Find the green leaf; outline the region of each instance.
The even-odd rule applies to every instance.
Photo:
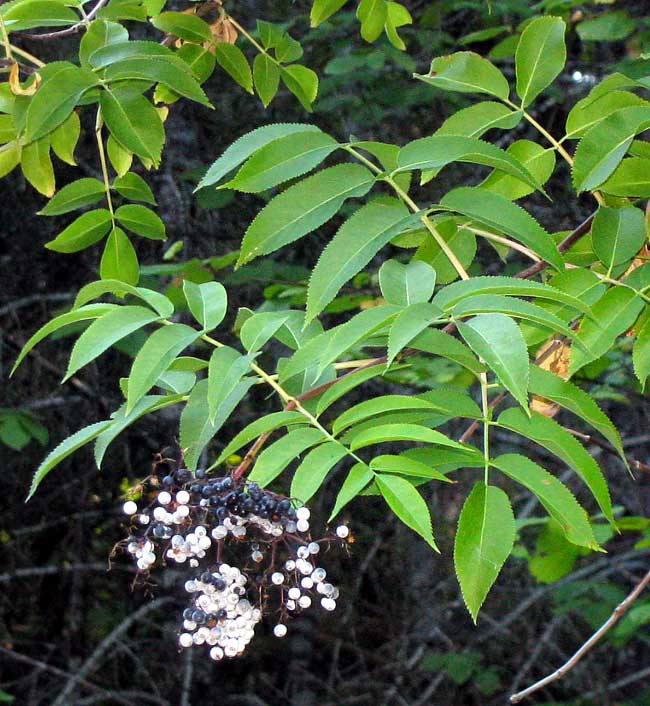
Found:
[[[426,502],[410,482],[396,475],[384,474],[376,474],[375,481],[379,490],[389,506],[401,521],[423,538],[435,551],[439,552],[433,536],[430,514]]]
[[[402,395],[385,395],[364,401],[344,411],[334,422],[332,426],[333,435],[338,435],[349,427],[373,417],[377,417],[388,412],[412,410],[423,410],[435,413],[440,411],[438,405],[427,400],[412,396]]]
[[[121,229],[116,227],[111,232],[106,243],[100,266],[100,276],[104,279],[123,281],[133,286],[137,285],[140,275],[139,262],[134,248],[129,238]]]
[[[495,459],[490,463],[508,476],[533,492],[548,512],[561,526],[568,541],[574,544],[596,550],[600,549],[594,537],[592,528],[587,515],[583,508],[579,505],[572,493],[556,478],[543,468],[526,457],[516,454],[504,454]]]
[[[432,444],[464,450],[464,446],[450,439],[440,432],[416,424],[402,423],[403,424],[380,424],[365,430],[355,436],[351,445],[352,451],[371,445],[394,441],[411,441]]]
[[[5,26],[10,33],[38,27],[63,27],[74,24],[79,21],[79,16],[70,8],[60,2],[52,0],[29,0],[29,2],[7,3],[2,14]]]
[[[250,352],[254,352],[260,349],[284,324],[289,316],[289,312],[278,311],[276,312],[263,312],[255,314],[245,321],[240,331],[240,338],[245,348]]]
[[[77,252],[84,249],[97,242],[107,234],[111,228],[111,213],[106,209],[95,209],[80,216],[67,227],[53,240],[46,243],[45,247],[56,252],[67,253]]]
[[[158,314],[162,318],[168,318],[174,313],[174,307],[171,301],[164,295],[154,290],[147,289],[142,287],[134,287],[121,281],[115,280],[100,280],[88,284],[80,290],[75,300],[73,308],[78,308],[89,301],[102,295],[108,293],[116,293],[120,295],[127,293],[140,299],[150,305]]]
[[[508,99],[510,88],[504,75],[488,60],[473,52],[464,51],[445,56],[437,57],[432,61],[429,73],[425,75],[415,74],[415,77],[438,88],[449,91],[475,93],[486,93],[502,99]]]
[[[281,412],[271,413],[252,422],[236,435],[226,446],[220,454],[213,466],[219,465],[230,456],[248,443],[256,439],[259,435],[270,433],[282,427],[297,424],[303,425],[308,424],[308,420],[302,413],[294,411],[283,411]]]
[[[210,50],[198,45],[186,43],[176,52],[176,56],[184,61],[190,68],[194,77],[199,83],[203,83],[213,74],[216,63],[216,59],[214,54]],[[176,93],[170,92],[174,97],[178,97]]]
[[[269,55],[260,53],[256,55],[253,64],[253,79],[255,88],[265,108],[269,105],[278,91],[280,78],[280,71],[277,65]]]
[[[82,66],[89,66],[89,56],[97,50],[111,44],[127,42],[129,37],[127,29],[118,23],[98,19],[91,22],[88,26],[83,36],[80,41],[79,50],[79,59]]]
[[[326,439],[320,430],[312,428],[292,430],[280,439],[264,449],[257,459],[253,468],[248,477],[250,482],[257,482],[260,486],[265,487],[280,474],[293,459],[308,449]]]
[[[441,356],[453,361],[459,365],[466,368],[476,375],[485,371],[485,366],[483,366],[468,347],[460,341],[452,336],[438,329],[427,329],[410,342],[410,346],[415,349]]]
[[[379,282],[382,294],[388,303],[403,306],[408,306],[415,303],[427,302],[433,294],[435,287],[436,274],[434,269],[426,263],[419,261],[413,261],[405,265],[396,260],[389,260],[384,262],[379,271]]]
[[[628,197],[637,197],[646,198],[650,196],[650,159],[634,157],[624,159],[609,178],[602,184],[601,189],[604,192],[615,196]]]
[[[309,130],[302,133],[294,133],[277,139],[267,144],[250,157],[232,180],[224,184],[222,188],[229,188],[248,193],[256,193],[273,187],[312,170],[340,146],[335,140],[325,133]]]
[[[341,377],[330,387],[325,391],[318,401],[316,414],[319,416],[330,406],[336,401],[353,389],[374,377],[383,375],[385,371],[385,366],[380,364],[346,374]]]
[[[315,132],[321,132],[318,127],[305,124],[293,123],[278,123],[264,126],[248,133],[241,137],[228,147],[224,153],[213,163],[199,184],[197,190],[217,183],[225,176],[244,162],[253,154],[266,145],[277,139],[288,135],[310,131]]]
[[[121,339],[158,319],[157,314],[146,308],[139,306],[122,306],[109,311],[91,324],[79,337],[72,350],[64,381],[68,379],[81,368],[89,363]]]
[[[442,316],[442,311],[434,305],[423,302],[407,306],[397,317],[390,328],[388,342],[387,367],[391,365],[398,354],[420,333]]]
[[[566,49],[564,39],[566,27],[564,22],[560,17],[545,16],[536,18],[527,25],[520,37],[515,56],[517,81],[516,90],[522,101],[522,107],[526,107],[546,88],[550,85],[563,69],[566,61]]]
[[[328,168],[295,184],[271,200],[257,216],[246,231],[242,244],[238,265],[242,265],[261,255],[268,254],[296,240],[317,228],[336,214],[345,200],[365,195],[374,184],[374,177],[368,169],[357,164],[343,164]]]
[[[42,462],[34,475],[26,501],[29,501],[36,491],[42,481],[49,472],[64,459],[75,451],[91,441],[104,431],[111,423],[110,421],[102,421],[87,426],[73,434],[62,442],[51,452],[47,456]]]
[[[634,371],[643,389],[645,387],[647,379],[650,374],[650,320],[647,320],[637,334],[633,349],[633,361]]]
[[[305,66],[298,64],[293,64],[285,67],[280,67],[280,75],[285,86],[297,97],[301,104],[307,111],[311,112],[313,102],[317,96],[319,83],[317,74],[312,70]]]
[[[235,45],[225,42],[219,42],[214,45],[216,59],[220,66],[241,86],[249,93],[253,95],[253,76],[247,60],[243,52]]]
[[[457,327],[462,336],[475,353],[481,357],[502,383],[511,393],[523,408],[528,409],[528,394],[529,362],[526,344],[519,328],[511,318],[499,313],[488,313],[477,316],[468,322],[458,322]]]
[[[406,50],[406,45],[397,32],[397,28],[407,25],[412,24],[413,19],[406,7],[392,0],[387,0],[386,4],[387,10],[387,15],[384,28],[387,38],[394,47],[401,51]]]
[[[601,470],[596,462],[584,448],[579,441],[554,420],[534,411],[529,418],[517,408],[511,408],[503,412],[498,419],[498,424],[518,433],[536,442],[564,461],[579,475],[589,488],[605,516],[610,522],[614,522],[611,500],[607,484]]]
[[[97,202],[101,200],[105,195],[105,191],[104,184],[96,178],[81,178],[63,187],[48,203],[39,213],[39,215],[51,216],[60,215]]]
[[[490,101],[484,101],[458,111],[445,120],[435,133],[435,135],[460,135],[477,138],[481,137],[484,133],[493,128],[510,129],[516,127],[521,120],[523,114],[519,111],[513,111],[501,103]]]
[[[99,435],[95,443],[94,454],[96,465],[100,469],[109,444],[125,429],[141,417],[148,414],[181,401],[182,395],[152,395],[143,397],[128,415],[126,411],[126,404],[121,405],[117,411],[112,414],[110,426]]]
[[[156,201],[150,188],[143,178],[133,172],[130,172],[116,178],[113,183],[112,188],[117,191],[120,195],[131,200],[140,201],[156,205]]]
[[[292,38],[287,32],[283,32],[281,37],[275,44],[275,56],[278,61],[282,63],[286,63],[295,61],[299,59],[303,56],[304,52],[300,42]]]
[[[434,468],[420,461],[410,458],[404,454],[398,455],[392,455],[388,454],[375,457],[370,463],[370,467],[374,470],[381,471],[385,473],[393,473],[421,478],[441,481],[442,482],[453,482],[443,474]]]
[[[73,309],[54,318],[36,331],[23,346],[10,373],[12,375],[30,351],[41,341],[52,333],[65,326],[78,322],[96,319],[115,309],[117,305],[101,303],[103,304],[93,304]]]
[[[374,473],[365,463],[359,462],[352,467],[340,489],[336,499],[334,507],[328,520],[329,523],[342,509],[346,505],[360,493],[370,482],[374,478]]]
[[[291,483],[290,496],[306,503],[310,500],[323,483],[328,473],[347,453],[346,447],[340,443],[332,441],[320,445],[310,451],[296,470]]]
[[[2,178],[8,174],[20,163],[21,157],[21,148],[20,143],[16,140],[15,140],[0,146],[0,178]]]
[[[610,273],[614,266],[622,264],[634,257],[644,244],[646,237],[645,217],[643,211],[632,206],[617,209],[601,206],[596,214],[592,226],[592,244],[595,253]]]
[[[347,0],[314,0],[310,14],[310,26],[313,28],[317,27],[346,4]]]
[[[621,11],[608,11],[596,17],[586,19],[576,25],[576,30],[580,38],[584,41],[619,41],[624,39],[631,34],[637,29],[637,22],[625,12]]]
[[[510,144],[506,152],[519,161],[530,173],[539,185],[545,184],[551,176],[555,168],[556,161],[554,150],[545,148],[534,142],[527,140],[518,140]],[[496,170],[481,183],[480,187],[499,194],[513,201],[533,193],[534,189],[526,183],[499,170]]]
[[[535,189],[541,189],[541,185],[519,161],[500,148],[476,138],[456,135],[434,135],[413,141],[402,148],[398,156],[398,172],[416,170],[438,169],[452,162],[457,161],[494,167],[530,185]]]
[[[631,144],[636,134],[650,127],[650,107],[632,106],[614,112],[589,129],[579,143],[574,155],[573,174],[573,182],[577,193],[597,188],[609,178],[621,161]]]
[[[119,207],[115,213],[115,218],[128,230],[144,237],[155,240],[166,240],[166,233],[164,223],[157,214],[147,207],[135,204],[130,204]]]
[[[45,80],[30,102],[26,113],[25,141],[29,143],[51,132],[66,120],[85,92],[99,84],[98,79],[91,71],[61,62],[64,66]]]
[[[507,558],[511,553],[516,535],[515,520],[512,508],[508,497],[502,490],[479,481],[475,485],[464,504],[459,518],[454,547],[454,565],[465,603],[475,623],[481,606]]]
[[[55,189],[55,177],[50,156],[50,146],[48,137],[45,137],[24,146],[17,156],[19,157],[22,171],[25,178],[35,189],[48,198],[53,196]],[[10,165],[15,161],[16,155],[12,154],[10,158]]]
[[[447,244],[447,249],[451,250],[463,267],[468,268],[474,260],[477,250],[476,236],[470,231],[463,227],[458,227],[453,217],[436,223],[436,229],[440,237]],[[459,277],[458,270],[431,234],[425,229],[420,231],[424,238],[414,256],[414,260],[421,260],[432,266],[437,274],[437,284],[446,284],[453,281]]]
[[[616,286],[609,289],[593,306],[594,320],[584,318],[580,324],[579,335],[590,353],[577,348],[572,348],[569,370],[571,376],[588,363],[600,357],[612,348],[618,336],[625,332],[634,322],[643,308],[643,302],[631,288]]]
[[[105,73],[105,79],[111,83],[124,80],[143,80],[161,83],[177,93],[208,107],[212,106],[200,85],[194,78],[190,68],[183,62],[179,60],[171,61],[169,57],[148,57],[143,61],[142,57],[135,56],[120,60],[107,67]]]
[[[474,219],[502,232],[528,247],[558,270],[564,270],[563,260],[552,238],[529,213],[502,196],[477,187],[459,187],[446,194],[440,203],[443,207]]]
[[[131,412],[139,400],[153,387],[160,376],[178,355],[196,340],[201,335],[196,330],[183,324],[172,324],[154,331],[147,339],[139,351],[134,360],[129,374],[127,390],[127,414]]]
[[[357,17],[361,23],[361,35],[365,41],[372,43],[380,36],[384,28],[388,13],[386,0],[361,0],[357,9]]]
[[[574,414],[598,431],[615,447],[623,460],[625,456],[620,436],[616,428],[611,421],[602,411],[590,395],[579,388],[569,381],[565,381],[557,375],[533,364],[530,369],[530,378],[529,385],[531,393],[553,401]]]
[[[311,321],[330,303],[343,285],[369,263],[379,250],[417,217],[409,216],[406,207],[397,199],[378,199],[359,208],[349,219],[345,221],[323,251],[312,273],[308,288],[306,322]]]
[[[626,107],[649,105],[642,98],[630,92],[617,90],[607,93],[595,98],[591,94],[576,103],[569,113],[566,123],[566,138],[573,139],[582,137],[587,130],[606,117],[619,110]]]
[[[164,12],[151,19],[151,24],[162,31],[180,38],[184,40],[198,44],[212,41],[213,37],[210,27],[206,22],[196,15],[183,12],[171,12]]]
[[[213,422],[216,417],[220,407],[239,384],[241,379],[250,369],[251,357],[242,355],[232,347],[224,346],[215,350],[210,357],[208,372],[208,386],[207,395],[210,421]]]
[[[132,166],[133,158],[133,153],[121,144],[121,143],[110,134],[107,141],[107,152],[111,165],[116,172],[118,176],[124,176]]]
[[[166,46],[157,42],[137,40],[139,41],[128,41],[111,43],[100,48],[93,52],[89,57],[89,63],[96,69],[105,68],[115,63],[124,59],[135,58],[145,61],[152,59],[176,61],[173,51]]]
[[[154,166],[158,166],[165,137],[164,129],[159,114],[149,101],[141,95],[110,89],[101,91],[100,102],[102,114],[108,128],[113,136],[119,143],[139,156],[152,161]]]
[[[199,285],[186,279],[183,283],[183,289],[190,311],[194,317],[201,325],[204,331],[210,331],[216,328],[224,319],[227,309],[227,294],[223,285],[217,282],[206,282]]]
[[[232,414],[234,410],[250,388],[255,383],[255,379],[247,379],[240,382],[220,407],[214,421],[210,422],[207,395],[208,380],[203,380],[198,382],[192,391],[188,402],[181,415],[180,426],[180,445],[183,450],[184,461],[190,470],[196,469],[203,450],[209,442]]]

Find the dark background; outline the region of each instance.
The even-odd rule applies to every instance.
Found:
[[[215,665],[200,648],[179,655],[175,639],[181,598],[173,591],[180,575],[172,567],[156,573],[147,589],[132,590],[133,572],[130,560],[119,554],[107,572],[110,549],[125,535],[120,510],[122,492],[149,473],[156,453],[178,456],[176,440],[179,409],[172,408],[138,423],[111,447],[102,472],[96,471],[90,451],[77,452],[51,474],[30,503],[23,504],[32,473],[46,452],[35,440],[18,452],[0,444],[0,688],[20,706],[103,704],[194,706],[341,706],[345,704],[483,706],[506,703],[506,694],[537,679],[563,662],[647,568],[649,549],[637,545],[639,533],[625,533],[607,543],[608,554],[579,558],[572,572],[552,586],[535,581],[522,558],[509,560],[474,627],[463,605],[452,568],[453,531],[466,486],[428,490],[441,557],[396,521],[376,497],[357,501],[346,514],[356,537],[348,557],[332,552],[326,561],[343,594],[334,615],[315,610],[295,620],[283,642],[270,637],[269,625],[261,625],[245,657]],[[225,254],[235,249],[261,201],[244,195],[219,208],[203,208],[192,194],[195,176],[241,134],[268,122],[311,120],[342,140],[349,135],[401,144],[430,133],[466,100],[437,92],[409,78],[411,70],[425,71],[432,55],[458,49],[458,37],[489,24],[515,24],[530,11],[530,3],[497,3],[491,16],[483,3],[407,3],[419,25],[403,31],[414,68],[388,48],[384,65],[333,75],[331,59],[378,50],[362,43],[351,12],[307,35],[306,3],[248,3],[228,8],[248,27],[256,17],[279,22],[295,17],[292,35],[307,37],[305,62],[322,76],[321,97],[311,118],[289,94],[281,93],[267,111],[218,70],[205,88],[216,108],[213,112],[183,102],[172,109],[167,124],[168,143],[161,169],[148,176],[170,235],[166,244],[142,240],[137,246],[143,264],[159,263],[171,242],[185,242],[179,261]],[[104,418],[121,403],[117,382],[131,361],[123,352],[110,351],[60,388],[72,337],[46,341],[33,352],[10,383],[6,378],[20,347],[35,330],[68,303],[80,286],[98,277],[98,249],[65,256],[43,249],[64,222],[35,215],[45,201],[15,171],[3,181],[0,205],[0,337],[2,406],[27,410],[50,431],[49,448],[82,426]],[[621,644],[602,644],[581,666],[539,698],[549,704],[650,704],[650,633],[646,625]],[[559,134],[569,107],[591,87],[571,80],[574,70],[600,79],[616,62],[628,59],[643,42],[647,2],[617,3],[639,19],[639,39],[586,46],[570,32],[567,70],[536,110],[536,118]],[[617,424],[633,456],[648,463],[648,404],[632,382],[629,357],[623,349],[600,382],[585,381]],[[270,284],[301,284],[332,232],[325,228],[275,257],[278,266],[263,266],[241,279],[223,271],[232,306],[258,306]],[[536,197],[526,202],[549,231],[575,227],[593,209],[589,199],[575,201],[566,187],[569,172],[561,166],[548,187],[552,203]],[[628,515],[650,514],[650,474],[631,478],[617,460],[594,448],[610,482],[615,503]],[[211,456],[245,423],[278,407],[258,391],[251,395],[215,440]],[[80,170],[56,163],[59,185],[99,171],[91,130],[84,131],[77,153]],[[430,202],[453,185],[473,182],[471,169],[450,169],[426,191]],[[74,39],[51,45],[23,44],[46,60],[74,51]],[[328,484],[313,505],[317,520],[325,520],[338,484]],[[493,250],[481,245],[478,265],[496,271],[503,269]],[[524,493],[513,497],[520,517],[542,515]],[[386,385],[373,382],[345,399],[351,403],[386,390]],[[540,449],[526,449],[561,474],[565,471]],[[523,124],[500,145],[521,137],[538,138]],[[523,545],[534,546],[535,532],[522,534]],[[515,449],[515,439],[500,438],[502,449]],[[175,285],[172,277],[156,279],[161,287]],[[470,47],[486,52],[495,41]],[[512,77],[511,60],[501,66]]]

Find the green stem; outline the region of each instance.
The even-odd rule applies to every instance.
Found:
[[[487,487],[489,479],[490,456],[489,433],[489,429],[491,422],[490,418],[491,414],[489,403],[488,392],[489,386],[487,380],[487,373],[480,373],[482,410],[483,412],[483,443],[484,465],[484,482]]]
[[[102,135],[103,121],[101,113],[101,108],[98,108],[96,117],[95,132],[104,185],[108,208],[111,218],[113,229],[116,225],[112,200],[108,168]]]
[[[7,60],[12,62],[14,61],[12,53],[12,46],[10,42],[9,37],[4,20],[2,14],[0,14],[0,31],[2,35],[2,43],[5,48],[5,52]]]
[[[378,175],[383,175],[381,178],[389,185],[408,208],[415,213],[421,211],[420,207],[411,198],[395,181],[390,175],[386,174],[382,170],[352,147],[349,144],[342,147]],[[449,260],[461,279],[468,280],[469,276],[462,264],[427,215],[422,215],[420,219],[424,226],[430,233],[442,251]]]
[[[270,54],[249,32],[230,15],[225,15],[225,19],[229,21],[237,30],[240,33],[256,48],[258,52],[265,55],[274,63],[279,67],[281,67],[281,63]]]

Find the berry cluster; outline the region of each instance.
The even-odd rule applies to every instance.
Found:
[[[347,526],[341,524],[332,535],[316,540],[310,537],[310,511],[306,506],[263,489],[255,483],[229,477],[211,478],[202,470],[180,469],[156,482],[159,489],[151,506],[140,510],[135,502],[130,500],[124,503],[123,510],[140,529],[126,540],[126,551],[133,556],[140,571],[146,572],[158,561],[185,564],[196,572],[184,582],[185,591],[191,595],[190,604],[184,611],[179,643],[182,648],[205,644],[210,646],[210,656],[216,660],[241,655],[254,635],[255,627],[265,613],[274,613],[277,617],[273,632],[276,637],[286,636],[288,616],[318,603],[327,611],[334,611],[339,590],[326,580],[326,569],[316,565],[317,556],[332,543],[346,540],[349,533]]]

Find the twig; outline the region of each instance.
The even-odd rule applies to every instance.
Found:
[[[633,590],[628,595],[614,610],[608,619],[575,653],[571,658],[555,671],[529,687],[511,696],[510,703],[518,703],[527,697],[551,683],[561,678],[569,671],[575,667],[578,663],[605,635],[625,614],[634,602],[650,583],[650,569]]]
[[[87,27],[88,23],[93,20],[100,10],[107,4],[108,0],[99,0],[96,4],[83,20],[65,29],[39,34],[16,32],[15,35],[24,38],[32,40],[46,41],[68,36],[74,35],[82,29]]]
[[[61,573],[90,572],[107,572],[110,568],[104,563],[91,563],[89,564],[75,564],[67,566],[49,566],[26,568],[0,574],[0,583],[6,583],[12,580],[32,577],[37,576],[51,575]],[[136,570],[128,566],[117,565],[112,569],[131,572]]]
[[[1,307],[0,308],[0,316],[3,316],[16,310],[22,308],[35,304],[45,302],[62,302],[71,300],[75,298],[75,294],[71,293],[52,293],[48,294],[35,294],[15,300]]]

